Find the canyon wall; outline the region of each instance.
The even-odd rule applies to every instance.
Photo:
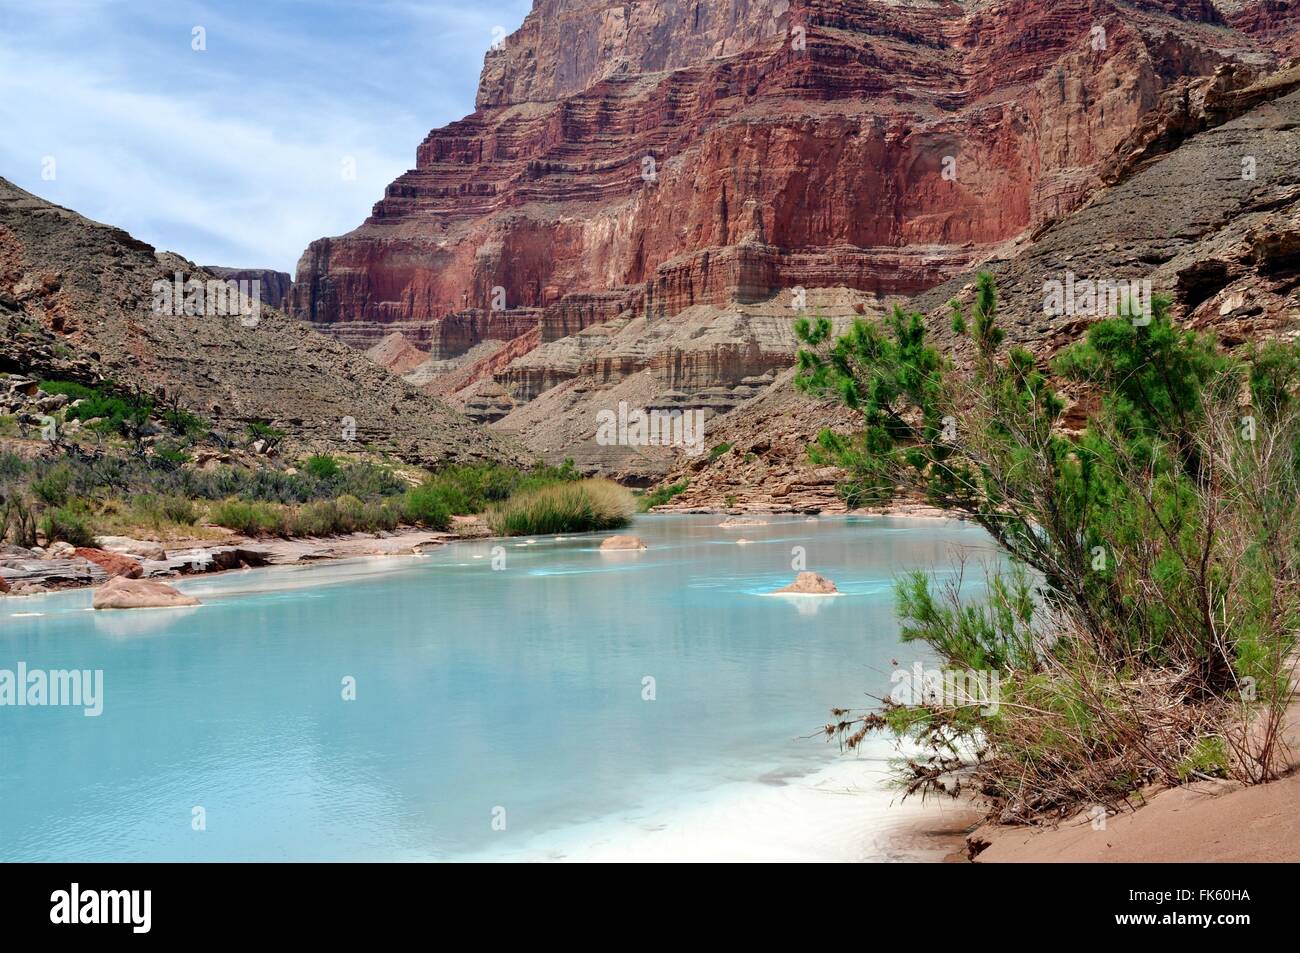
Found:
[[[1274,18],[1250,6],[1235,12],[1244,28],[1231,30],[1214,4],[1085,0],[897,3],[880,0],[754,0],[629,2],[538,0],[522,27],[487,56],[474,114],[429,135],[417,150],[416,167],[391,184],[365,224],[346,236],[314,242],[300,261],[294,313],[354,344],[369,346],[393,330],[428,343],[433,324],[461,311],[499,307],[544,309],[543,326],[570,332],[610,312],[584,308],[594,295],[621,288],[617,305],[654,316],[668,316],[695,304],[761,300],[780,288],[845,286],[887,294],[911,294],[940,283],[1005,240],[1078,206],[1093,183],[1095,170],[1176,77],[1209,73],[1226,58],[1264,65]]]
[[[515,363],[480,362],[522,402],[595,369],[606,384],[658,367],[664,389],[729,386],[790,359],[793,338],[747,325],[745,308],[805,289],[849,289],[860,304],[915,295],[959,275],[973,263],[1006,257],[1012,242],[1070,214],[1088,200],[1114,154],[1176,85],[1230,63],[1244,81],[1273,69],[1293,45],[1296,0],[716,0],[537,0],[522,27],[486,56],[474,113],[432,133],[418,146],[415,167],[391,184],[367,221],[348,235],[313,242],[300,261],[292,296],[294,315],[358,347],[370,347],[394,331],[443,360],[484,340],[485,315],[512,333],[535,315],[536,327],[512,337]],[[736,347],[765,355],[759,363],[677,348],[691,333],[629,343],[627,335],[691,314],[699,333],[737,332]],[[606,334],[547,351],[548,346],[617,320]],[[620,343],[608,361],[596,353],[613,335]]]

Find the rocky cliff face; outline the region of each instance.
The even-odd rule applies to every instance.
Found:
[[[1193,134],[1117,184],[1099,191],[1086,207],[1020,244],[1005,258],[984,263],[999,284],[999,321],[1011,342],[1032,349],[1045,369],[1055,352],[1081,339],[1096,316],[1047,315],[1044,309],[1044,282],[1067,276],[1151,281],[1152,291],[1172,296],[1174,317],[1185,325],[1214,332],[1228,347],[1268,338],[1300,339],[1300,135],[1300,70],[1292,70],[1240,91],[1241,114]],[[733,447],[717,459],[677,460],[669,480],[689,479],[690,487],[673,502],[674,509],[710,508],[731,497],[745,507],[795,511],[836,506],[835,476],[810,469],[805,450],[822,426],[846,432],[861,424],[842,408],[798,395],[788,372],[762,397],[721,418],[709,438]],[[960,361],[970,345],[950,334],[948,302],[955,297],[970,306],[976,278],[972,272],[919,296],[910,304],[928,317],[932,333]],[[1187,123],[1182,110],[1152,118],[1152,128]]]
[[[537,0],[523,27],[487,56],[474,114],[429,135],[417,150],[416,167],[389,186],[367,222],[348,235],[313,242],[301,259],[293,296],[293,313],[349,343],[368,347],[395,331],[445,361],[482,343],[486,316],[500,315],[512,362],[471,360],[522,405],[496,426],[517,431],[537,451],[565,452],[546,431],[553,419],[523,409],[555,387],[590,395],[645,373],[654,387],[707,405],[710,394],[790,363],[793,339],[774,325],[800,306],[799,289],[846,289],[863,308],[942,285],[976,262],[1005,255],[1009,243],[1068,215],[1088,200],[1112,158],[1177,85],[1230,63],[1244,84],[1272,69],[1293,43],[1294,2],[1182,0],[717,0]]]
[[[277,310],[284,310],[289,300],[293,279],[289,274],[268,269],[245,269],[216,266],[203,266],[206,271],[223,279],[239,281],[258,281],[262,303]]]

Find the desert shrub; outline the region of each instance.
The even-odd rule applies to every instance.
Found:
[[[48,471],[44,475],[32,480],[30,484],[31,492],[45,505],[53,507],[61,507],[67,504],[73,479],[72,469],[65,465],[59,465]]]
[[[153,448],[154,455],[161,460],[174,466],[179,466],[188,462],[191,456],[174,444],[160,444]]]
[[[904,640],[925,642],[951,669],[997,676],[1001,704],[971,698],[889,701],[870,713],[838,712],[827,733],[855,747],[870,730],[888,729],[919,745],[921,754],[907,757],[899,779],[908,792],[978,790],[1003,822],[1050,820],[1089,804],[1117,805],[1147,782],[1175,784],[1211,770],[1253,783],[1275,777],[1281,766],[1279,734],[1287,703],[1300,604],[1300,354],[1294,346],[1270,345],[1241,356],[1225,353],[1212,338],[1174,326],[1166,299],[1156,297],[1149,317],[1119,316],[1099,322],[1054,362],[1055,374],[1097,397],[1083,433],[1068,435],[1061,427],[1064,404],[1030,353],[1003,345],[993,281],[982,274],[971,314],[954,304],[954,330],[970,339],[963,367],[944,359],[929,343],[923,319],[897,309],[884,325],[859,321],[833,341],[829,321],[800,319],[799,388],[838,399],[863,415],[862,432],[847,436],[824,430],[809,453],[814,461],[845,468],[850,499],[883,503],[901,490],[977,522],[994,539],[1012,568],[990,570],[988,594],[981,602],[922,574],[899,579],[897,600]]]
[[[487,521],[492,530],[499,535],[510,536],[606,530],[626,525],[635,509],[635,501],[630,492],[612,481],[597,479],[588,479],[574,482],[567,481],[516,494],[487,510]]]
[[[95,534],[88,518],[83,510],[70,506],[62,506],[46,511],[40,522],[41,530],[49,542],[62,541],[78,547],[93,547]]]
[[[213,523],[250,537],[269,535],[274,536],[283,536],[287,534],[288,524],[284,508],[276,504],[261,502],[250,502],[233,498],[214,503],[209,512],[209,520]]]
[[[133,498],[128,509],[128,520],[136,525],[145,526],[158,530],[177,525],[184,526],[192,526],[198,522],[200,514],[196,505],[185,497],[174,495],[157,495],[145,494]]]
[[[131,436],[137,433],[153,412],[153,404],[148,398],[138,394],[129,394],[119,390],[110,384],[92,387],[75,382],[53,380],[40,382],[39,388],[49,394],[62,394],[68,396],[72,402],[82,402],[76,407],[69,406],[64,417],[69,420],[77,419],[85,421],[100,419],[95,428],[102,432]]]
[[[29,548],[37,544],[37,524],[35,508],[20,490],[11,486],[0,488],[0,542],[8,542],[21,547]]]

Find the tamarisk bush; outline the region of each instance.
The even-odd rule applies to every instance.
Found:
[[[967,598],[958,582],[938,585],[925,573],[907,575],[895,584],[903,639],[925,642],[951,667],[997,673],[1002,697],[992,714],[975,699],[903,705],[885,700],[873,711],[838,710],[826,733],[853,747],[872,730],[888,730],[920,746],[900,767],[907,793],[978,791],[1000,820],[1036,822],[1067,815],[1086,805],[1118,806],[1146,785],[1222,775],[1257,783],[1275,778],[1285,763],[1282,737],[1300,618],[1300,351],[1276,342],[1229,354],[1211,336],[1176,327],[1166,298],[1155,297],[1149,321],[1122,315],[1100,321],[1045,368],[1025,349],[1004,346],[993,279],[983,274],[969,312],[953,302],[953,330],[969,342],[958,359],[945,357],[931,344],[923,318],[897,308],[883,324],[860,320],[838,338],[826,319],[800,319],[797,387],[810,394],[833,397],[862,414],[863,429],[849,436],[824,431],[809,452],[814,461],[847,470],[843,493],[852,504],[884,502],[901,491],[983,526],[1007,557],[1008,568],[992,569],[983,601]],[[1067,400],[1053,383],[1080,398],[1074,429],[1066,427]]]

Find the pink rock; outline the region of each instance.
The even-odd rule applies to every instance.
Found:
[[[139,562],[125,555],[92,548],[78,547],[75,551],[76,555],[100,566],[111,577],[124,577],[130,579],[138,579],[142,576],[143,570]]]
[[[799,573],[795,581],[789,585],[776,591],[783,594],[826,595],[833,595],[838,593],[837,587],[833,582],[817,573],[805,571]]]
[[[123,609],[197,606],[201,604],[198,599],[184,594],[170,586],[154,580],[130,579],[119,576],[111,579],[94,592],[93,609]]]

